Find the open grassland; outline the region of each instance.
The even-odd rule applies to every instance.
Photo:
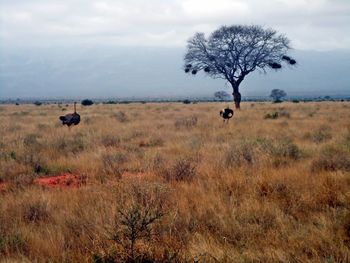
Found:
[[[251,262],[350,262],[350,102],[323,102],[319,103],[244,103],[229,124],[223,124],[218,112],[227,103],[163,104],[95,105],[76,109],[82,118],[81,123],[70,130],[59,123],[58,116],[72,111],[72,105],[41,105],[0,106],[0,261],[9,262],[140,262]],[[47,188],[34,183],[37,178],[69,173],[81,179],[82,187]]]

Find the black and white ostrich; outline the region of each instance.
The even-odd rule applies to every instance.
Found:
[[[227,108],[220,110],[220,115],[224,120],[225,123],[226,119],[228,123],[229,119],[233,117],[234,113],[234,111],[228,107]]]
[[[69,128],[72,125],[78,125],[80,122],[80,116],[76,111],[76,102],[74,102],[74,113],[71,113],[64,116],[60,116],[59,118],[62,122],[63,125],[67,125]]]

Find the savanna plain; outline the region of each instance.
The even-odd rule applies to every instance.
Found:
[[[245,102],[228,123],[223,123],[218,112],[228,103],[205,103],[189,104],[175,103],[117,104],[113,105],[101,104],[85,107],[78,105],[77,110],[81,117],[81,124],[70,129],[61,125],[58,117],[73,111],[73,105],[0,105],[0,262],[7,262],[350,262],[350,102],[307,102],[293,103]],[[41,180],[65,175],[68,179],[62,183],[40,184]]]

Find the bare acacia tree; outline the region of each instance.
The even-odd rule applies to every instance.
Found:
[[[230,97],[230,95],[225,91],[218,91],[214,93],[214,97],[220,99],[218,100],[224,101],[225,99],[229,99]]]
[[[236,108],[240,108],[241,96],[239,89],[240,85],[246,76],[257,69],[261,69],[265,73],[267,68],[278,69],[282,68],[281,62],[284,61],[288,64],[295,65],[297,62],[286,54],[290,49],[288,38],[272,29],[266,29],[260,26],[232,25],[234,26],[223,26],[216,30],[207,39],[203,33],[196,33],[192,38],[188,40],[187,51],[184,58],[185,64],[184,69],[186,73],[192,73],[194,76],[198,71],[202,70],[210,76],[214,78],[221,78],[227,80],[231,85],[233,89],[233,95]]]

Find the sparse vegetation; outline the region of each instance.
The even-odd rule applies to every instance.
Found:
[[[38,108],[32,105],[1,105],[0,121],[0,261],[9,262],[347,262],[350,257],[350,205],[350,120],[348,114],[350,102],[322,102],[272,104],[268,102],[248,102],[232,119],[229,124],[223,125],[218,113],[223,103],[203,103],[184,105],[180,102],[160,104],[101,104],[79,109],[84,121],[72,130],[64,129],[57,120],[62,108],[43,105]],[[86,181],[80,186],[49,188],[36,183],[38,179],[46,179],[67,173],[76,175]],[[263,120],[266,113],[279,116],[273,120]]]

